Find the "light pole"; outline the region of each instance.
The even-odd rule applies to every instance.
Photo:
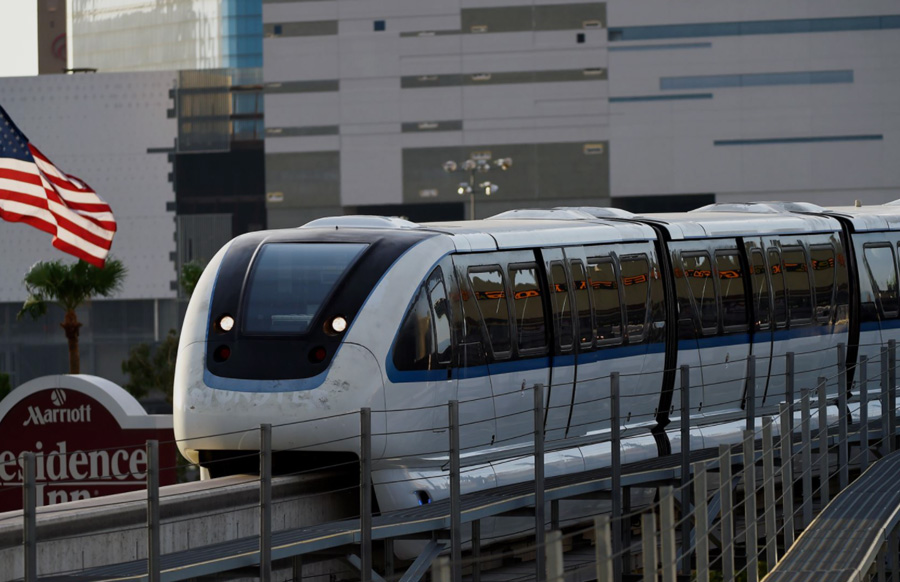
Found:
[[[448,174],[459,171],[468,173],[468,181],[459,183],[456,191],[460,195],[469,194],[470,205],[469,220],[475,220],[475,195],[476,191],[475,178],[475,173],[486,173],[495,167],[505,171],[512,166],[513,160],[507,157],[493,160],[481,158],[477,159],[470,158],[459,164],[451,160],[445,162],[442,167]],[[489,181],[483,181],[477,185],[478,190],[489,196],[499,190],[499,186]]]

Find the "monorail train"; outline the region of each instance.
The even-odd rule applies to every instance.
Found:
[[[820,375],[830,378],[828,393],[836,394],[837,346],[845,343],[848,365],[864,355],[877,360],[881,342],[900,338],[897,256],[900,239],[900,204],[826,209],[807,203],[714,204],[688,213],[635,215],[606,207],[511,211],[481,221],[416,224],[396,218],[347,216],[315,220],[299,228],[248,233],[229,242],[208,264],[190,300],[178,351],[174,401],[175,429],[182,453],[214,476],[255,469],[260,423],[272,423],[276,470],[291,472],[355,459],[359,452],[359,408],[372,408],[373,483],[380,510],[409,507],[447,496],[447,401],[459,400],[464,472],[463,492],[531,479],[532,430],[532,385],[544,385],[547,475],[587,470],[610,463],[610,372],[620,373],[623,462],[680,451],[677,427],[687,415],[694,449],[740,440],[750,376],[757,415],[773,415],[785,397],[785,353],[795,352],[796,388],[812,388]],[[679,405],[677,369],[690,365],[690,411],[684,416]],[[748,361],[755,361],[755,374],[748,374]]]

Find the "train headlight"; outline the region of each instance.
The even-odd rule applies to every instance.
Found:
[[[227,332],[232,330],[234,326],[235,322],[234,318],[227,314],[220,317],[217,323],[217,327],[222,331]]]
[[[347,328],[348,324],[347,320],[342,316],[336,316],[330,320],[327,325],[330,332],[337,334],[344,332]]]

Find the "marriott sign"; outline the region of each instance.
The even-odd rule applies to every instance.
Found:
[[[38,378],[18,387],[0,402],[0,512],[19,509],[22,503],[23,452],[36,453],[36,476],[39,505],[46,505],[145,488],[147,468],[146,441],[152,439],[160,441],[160,467],[171,469],[161,471],[160,482],[164,485],[174,483],[175,451],[171,415],[147,415],[138,402],[120,387],[102,378],[84,375],[62,375]]]

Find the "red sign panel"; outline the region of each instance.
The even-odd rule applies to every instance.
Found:
[[[13,404],[0,420],[0,512],[22,508],[23,452],[36,453],[36,476],[39,505],[49,505],[145,488],[148,463],[145,442],[152,439],[160,441],[160,485],[175,483],[175,450],[173,430],[169,421],[167,429],[154,426],[153,417],[125,415],[114,399],[103,399],[112,402],[111,410],[97,399],[82,391],[64,388],[51,388],[35,391]],[[119,419],[144,421],[130,424],[144,425],[140,428],[123,427]],[[20,388],[11,393],[7,398],[13,398]]]

